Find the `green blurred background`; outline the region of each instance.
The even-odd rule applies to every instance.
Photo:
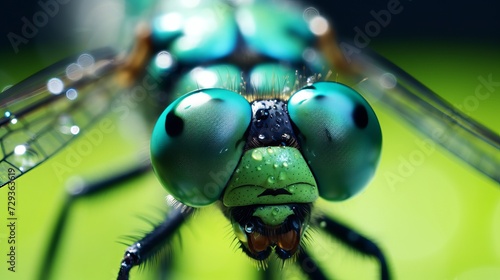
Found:
[[[396,279],[500,279],[500,190],[498,184],[480,174],[435,145],[430,153],[417,144],[426,139],[377,104],[373,104],[381,122],[384,138],[384,148],[378,173],[365,192],[348,201],[340,203],[317,202],[319,209],[357,229],[380,244],[387,255]],[[127,125],[116,123],[116,134],[107,134],[99,145],[95,145],[91,153],[81,158],[81,164],[64,175],[56,171],[56,166],[66,164],[66,157],[86,141],[85,136],[76,141],[66,150],[17,181],[17,273],[8,272],[5,260],[6,214],[7,202],[5,188],[0,191],[0,237],[0,279],[34,279],[44,256],[47,240],[63,203],[65,182],[76,174],[93,179],[106,176],[137,160],[137,153],[148,149],[148,134],[139,126],[135,126],[136,117],[132,115]],[[126,183],[120,188],[76,203],[69,215],[69,222],[60,239],[61,250],[51,257],[55,264],[54,279],[115,279],[126,246],[117,242],[129,235],[139,235],[152,227],[142,218],[158,221],[165,207],[165,193],[152,173]],[[480,77],[492,76],[493,81],[500,81],[500,44],[487,36],[443,36],[398,34],[391,28],[401,23],[396,20],[371,41],[370,46],[394,62],[469,115],[500,134],[500,87],[495,87],[490,96],[473,107],[465,105],[474,95]],[[173,279],[255,279],[258,275],[253,263],[242,253],[235,249],[229,224],[214,207],[207,207],[182,229],[180,244],[171,253],[176,264]],[[15,82],[84,46],[48,40],[25,45],[17,55],[8,46],[0,52],[0,87]],[[314,233],[310,248],[335,279],[377,279],[377,266],[374,261],[344,248],[329,238]],[[133,271],[132,279],[155,279],[153,267]],[[400,171],[414,154],[424,154],[423,160],[404,173]],[[300,279],[301,275],[287,266],[279,279]],[[386,2],[380,6],[363,6],[356,1],[359,14],[370,14],[370,10],[383,8]],[[409,8],[399,17],[409,17],[415,13]],[[358,19],[353,26],[364,26],[366,19]],[[400,181],[387,180],[390,175],[399,176]],[[383,32],[396,33],[386,37]],[[447,22],[445,12],[441,21]],[[416,7],[424,3],[410,3]]]

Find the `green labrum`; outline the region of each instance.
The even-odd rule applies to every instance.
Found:
[[[275,226],[282,224],[286,218],[294,214],[295,214],[289,205],[273,205],[269,206],[262,206],[256,209],[253,215],[260,218],[266,225]]]
[[[307,164],[301,154],[296,148],[286,147],[260,147],[245,152],[240,162],[230,180],[225,191],[223,198],[224,205],[229,207],[262,204],[274,205],[278,204],[297,203],[307,203],[314,202],[319,196],[317,185],[315,180]]]

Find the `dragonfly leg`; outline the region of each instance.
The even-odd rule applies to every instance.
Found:
[[[300,269],[310,278],[308,279],[321,280],[325,280],[329,279],[324,273],[321,268],[308,253],[307,250],[303,250],[298,256],[297,262],[300,267]]]
[[[176,208],[170,212],[164,221],[147,234],[140,240],[136,242],[127,249],[121,262],[119,273],[117,279],[120,280],[125,280],[129,279],[129,273],[132,268],[141,264],[156,254],[165,244],[178,230],[180,227],[194,211],[194,208],[184,206],[176,207]]]
[[[50,279],[54,265],[53,260],[55,259],[54,256],[58,251],[61,238],[72,206],[73,206],[76,201],[82,198],[87,198],[93,195],[97,195],[101,193],[124,185],[119,183],[121,183],[150,171],[151,167],[149,163],[144,163],[134,167],[100,181],[83,184],[75,188],[68,189],[66,198],[58,217],[50,239],[43,258],[44,260],[39,270],[38,279]]]
[[[366,237],[363,236],[358,232],[340,223],[329,217],[322,217],[317,221],[318,225],[317,228],[320,228],[333,237],[355,251],[374,258],[378,261],[380,268],[380,279],[385,280],[391,279],[388,264],[383,252],[375,243]],[[299,258],[301,269],[309,275],[311,279],[328,279],[323,273],[320,268],[308,254],[304,252],[303,256],[299,256]]]

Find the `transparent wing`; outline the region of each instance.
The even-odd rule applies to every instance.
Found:
[[[0,187],[17,178],[49,158],[66,145],[101,116],[106,113],[114,97],[118,95],[117,85],[113,81],[112,74],[119,64],[115,52],[110,49],[100,49],[60,61],[1,93],[0,98]]]
[[[379,102],[396,112],[422,133],[454,154],[479,171],[500,183],[500,136],[486,127],[465,115],[396,65],[374,52],[365,51],[361,53],[351,55],[352,60],[351,65],[361,81],[356,86],[358,90],[372,102]]]

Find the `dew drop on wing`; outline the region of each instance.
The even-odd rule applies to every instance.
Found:
[[[13,156],[10,158],[10,162],[16,166],[23,172],[29,169],[37,164],[40,160],[40,155],[33,149],[27,144],[20,144],[15,147]]]
[[[72,117],[71,117],[68,115],[64,114],[60,116],[58,120],[59,130],[62,134],[69,135],[75,135],[75,127],[78,127],[75,123]]]
[[[66,91],[66,95],[67,99],[69,99],[71,101],[76,100],[78,96],[78,91],[72,88],[71,88]]]
[[[81,66],[75,63],[72,63],[66,67],[65,72],[67,78],[73,81],[77,81],[81,79],[83,77],[84,73],[84,72]]]

